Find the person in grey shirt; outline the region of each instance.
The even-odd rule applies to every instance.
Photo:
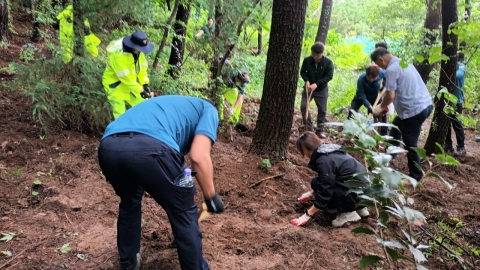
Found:
[[[398,140],[402,139],[408,152],[407,156],[408,160],[409,176],[419,181],[423,176],[422,170],[417,168],[416,164],[420,164],[420,158],[417,152],[410,147],[417,147],[422,125],[432,112],[433,108],[431,98],[426,86],[418,72],[413,65],[409,64],[405,69],[400,66],[401,59],[392,55],[386,48],[377,48],[371,54],[371,60],[380,67],[386,70],[386,87],[387,91],[382,103],[376,106],[373,110],[374,116],[380,116],[384,114],[389,104],[393,101],[397,114],[392,123],[400,129],[391,129],[390,134],[394,139]],[[399,146],[399,141],[390,141],[391,144]]]

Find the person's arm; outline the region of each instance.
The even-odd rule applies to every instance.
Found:
[[[143,91],[143,86],[137,82],[136,74],[134,74],[130,73],[130,70],[123,58],[123,55],[115,57],[110,57],[110,65],[115,73],[121,84],[127,87],[133,91],[135,93],[139,93]],[[132,62],[133,64],[133,59]]]
[[[307,58],[305,58],[302,63],[301,69],[300,70],[300,74],[302,78],[305,82],[306,82],[310,81],[308,80],[307,71],[307,66],[306,62]]]
[[[391,91],[387,90],[384,96],[383,100],[384,101],[380,104],[382,109],[384,109],[394,100],[395,96],[395,91]]]
[[[203,29],[202,31],[201,29],[195,36],[195,37],[199,37],[203,35],[204,33]]]
[[[208,136],[201,134],[197,134],[194,138],[190,150],[190,158],[193,171],[197,172],[196,176],[195,176],[202,191],[204,198],[208,199],[212,198],[216,194],[215,189],[213,181],[213,166],[210,153],[211,153],[212,141]]]
[[[366,108],[370,108],[371,106],[371,105],[368,101],[365,94],[364,85],[365,77],[362,76],[362,75],[358,78],[357,83],[357,87],[356,96],[362,99],[363,104]]]
[[[331,61],[327,64],[325,72],[321,79],[320,79],[315,83],[310,86],[314,90],[319,89],[317,90],[322,90],[327,86],[328,82],[332,80],[333,79],[334,71],[334,66],[332,61]]]

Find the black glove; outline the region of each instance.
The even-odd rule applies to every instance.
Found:
[[[146,84],[143,85],[143,90],[145,91],[141,92],[141,97],[145,99],[147,98],[151,98],[150,94],[151,92],[151,88]]]
[[[373,112],[372,107],[369,107],[367,108],[368,114],[373,114]]]
[[[66,19],[68,23],[72,23],[73,22],[71,18],[68,18]]]
[[[218,194],[215,194],[212,198],[208,199],[205,199],[205,202],[207,206],[208,212],[216,213],[220,213],[224,211],[224,204],[222,200]]]

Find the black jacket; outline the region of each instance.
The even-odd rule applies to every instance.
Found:
[[[322,56],[316,67],[314,57],[310,56],[304,59],[301,67],[300,74],[302,78],[305,82],[309,81],[311,85],[312,84],[316,83],[317,87],[314,91],[321,91],[328,88],[328,82],[333,79],[334,69],[334,65],[332,61],[326,56]]]
[[[343,191],[347,191],[355,187],[344,182],[354,179],[364,182],[369,181],[363,176],[358,176],[351,178],[354,174],[367,172],[366,171],[365,167],[343,150],[342,150],[340,145],[332,144],[322,144],[313,154],[309,163],[308,167],[318,173],[318,178],[319,188],[314,190],[315,196],[314,206],[318,208],[326,208],[335,192],[336,189],[340,189]]]

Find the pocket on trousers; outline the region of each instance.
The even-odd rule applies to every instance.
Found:
[[[195,186],[191,187],[184,187],[174,186],[174,191],[175,201],[174,206],[176,210],[181,211],[185,211],[191,209],[195,207],[196,209],[195,201],[194,203]]]

